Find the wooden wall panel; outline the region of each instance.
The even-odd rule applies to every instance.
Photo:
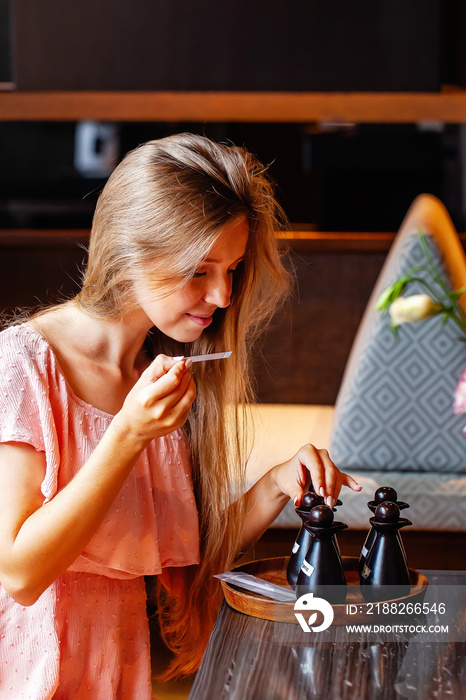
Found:
[[[3,313],[10,314],[17,308],[26,307],[36,307],[44,304],[55,303],[64,297],[68,298],[77,292],[79,286],[80,272],[86,256],[85,251],[76,244],[70,244],[65,241],[46,246],[32,246],[28,247],[11,245],[0,247],[0,309]]]
[[[261,348],[262,359],[258,358],[255,371],[258,396],[262,402],[333,404],[336,398],[348,355],[361,318],[385,257],[385,252],[359,253],[348,251],[339,253],[307,253],[293,254],[291,259],[296,269],[297,288],[295,298],[289,301],[277,316],[265,336]]]

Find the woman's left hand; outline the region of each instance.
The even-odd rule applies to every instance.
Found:
[[[318,449],[310,444],[306,444],[290,460],[277,466],[273,470],[276,485],[282,493],[288,495],[293,501],[296,507],[300,505],[303,494],[308,491],[311,483],[314,491],[325,498],[325,503],[331,507],[335,505],[342,486],[345,485],[355,491],[359,491],[363,488],[350,476],[338,470],[331,460],[326,449]]]

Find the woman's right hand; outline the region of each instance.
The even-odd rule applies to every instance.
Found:
[[[151,364],[142,374],[140,378],[128,394],[120,411],[115,418],[125,431],[129,431],[138,439],[146,443],[157,437],[165,435],[179,428],[185,423],[196,395],[196,388],[190,372],[191,361],[187,360],[176,360],[165,355],[158,355]]]

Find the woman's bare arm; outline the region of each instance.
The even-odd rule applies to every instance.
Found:
[[[97,447],[76,475],[51,501],[43,505],[41,485],[45,472],[45,455],[27,444],[5,443],[0,446],[0,581],[9,594],[21,604],[31,605],[53,581],[64,572],[83,550],[99,526],[124,483],[140,454],[151,439],[171,432],[182,425],[186,419],[195,396],[194,384],[184,362],[175,365],[167,358],[147,370],[129,394],[122,409],[115,417]],[[163,368],[163,362],[170,364],[170,368]]]

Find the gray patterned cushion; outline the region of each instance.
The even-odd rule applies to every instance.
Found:
[[[461,334],[451,320],[444,326],[441,317],[401,326],[397,343],[390,329],[388,319],[368,307],[355,341],[337,400],[330,449],[331,457],[342,470],[403,471],[466,473],[466,439],[462,432],[466,416],[455,416],[452,409],[453,393],[466,361],[466,344],[459,341]],[[390,280],[382,270],[383,284],[375,285],[378,293],[411,267],[425,262],[416,229],[412,231],[397,245],[389,264]],[[449,279],[442,253],[434,239],[429,236],[428,243],[433,256],[444,271],[445,280]],[[411,285],[405,294],[426,292],[422,285]],[[369,303],[373,308],[374,294]]]

